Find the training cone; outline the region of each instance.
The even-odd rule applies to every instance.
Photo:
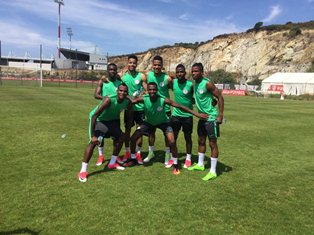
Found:
[[[281,95],[280,100],[284,100],[284,92],[281,92]]]

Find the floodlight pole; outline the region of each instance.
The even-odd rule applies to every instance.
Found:
[[[77,48],[76,51],[76,89],[77,87],[78,73],[78,63],[77,52]]]
[[[67,33],[69,37],[70,45],[70,52],[71,50],[71,37],[73,36],[73,32],[71,27],[68,27],[67,29]]]
[[[60,13],[61,5],[65,5],[64,4],[63,0],[54,0],[58,5],[58,57],[60,60],[60,52],[61,38],[60,40],[61,36],[59,35],[61,35],[60,24]]]
[[[42,75],[43,75],[42,72],[42,44],[40,44],[40,87],[44,86],[43,85],[43,83],[42,78],[43,80]]]

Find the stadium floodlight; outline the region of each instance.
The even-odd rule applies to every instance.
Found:
[[[58,57],[60,60],[60,46],[61,42],[60,35],[60,13],[61,5],[65,5],[64,4],[63,0],[54,0],[54,3],[55,1],[58,5]]]
[[[73,36],[73,32],[71,27],[68,27],[67,29],[67,33],[69,37],[70,45],[70,52],[71,50],[71,37]]]

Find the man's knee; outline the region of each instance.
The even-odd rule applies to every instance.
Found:
[[[132,142],[136,142],[142,135],[141,131],[140,130],[136,130],[132,136],[131,135],[131,140]]]
[[[218,148],[217,141],[217,139],[210,139],[209,141],[209,145],[211,149],[215,149]]]
[[[201,146],[205,146],[206,142],[206,137],[202,137],[204,136],[198,138],[198,144]]]
[[[191,134],[189,133],[184,133],[184,137],[186,141],[187,142],[191,142],[192,140]]]

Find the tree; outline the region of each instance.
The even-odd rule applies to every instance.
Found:
[[[234,74],[224,71],[226,70],[218,69],[220,70],[216,70],[209,73],[209,76],[214,83],[220,83],[234,85],[236,82],[236,78],[235,80]]]
[[[263,22],[257,22],[254,27],[254,30],[257,31],[263,26]]]

